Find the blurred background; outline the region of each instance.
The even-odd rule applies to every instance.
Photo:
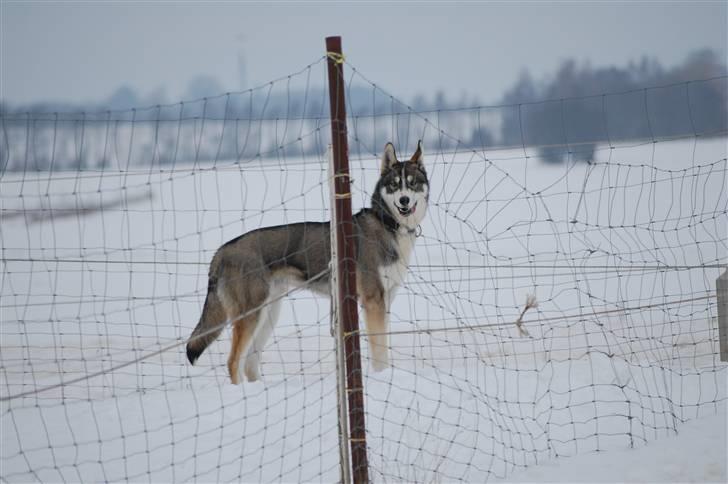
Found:
[[[246,91],[297,71],[323,55],[325,35],[342,35],[346,60],[367,77],[348,84],[349,113],[352,117],[415,112],[449,113],[439,120],[454,139],[444,140],[442,148],[480,148],[527,145],[541,147],[539,153],[547,163],[565,159],[563,145],[579,145],[574,156],[590,162],[596,142],[715,135],[728,130],[726,108],[727,2],[502,2],[442,4],[421,2],[373,3],[283,2],[279,3],[109,2],[2,2],[2,63],[0,107],[5,115],[39,113],[88,113],[171,104],[173,108],[115,115],[124,119],[180,119],[179,101],[186,100],[184,115],[220,119],[328,117],[325,78],[317,74],[274,85],[275,89]],[[218,152],[215,139],[193,152],[177,151],[176,158],[241,158],[231,145]],[[79,163],[78,154],[56,161],[56,166],[103,163],[95,159]],[[370,150],[375,155],[381,143],[374,133],[361,133],[361,139],[372,139]],[[321,142],[303,148],[304,153],[321,152]],[[10,161],[6,170],[20,170],[21,164]],[[271,149],[280,141],[270,136],[266,141]],[[373,94],[373,82],[385,91]],[[477,124],[471,106],[479,108]]]

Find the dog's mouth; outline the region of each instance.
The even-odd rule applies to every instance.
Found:
[[[417,203],[416,201],[411,207],[401,207],[395,204],[396,207],[400,215],[404,216],[408,216],[414,214],[416,209]]]

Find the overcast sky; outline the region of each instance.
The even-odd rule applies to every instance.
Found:
[[[497,100],[525,68],[537,77],[553,73],[561,60],[572,57],[599,65],[623,65],[644,55],[656,56],[667,68],[683,61],[690,51],[707,46],[726,57],[728,23],[726,2],[487,2],[447,4],[443,2],[381,3],[341,3],[163,2],[20,2],[1,0],[1,99],[15,103],[46,100],[78,102],[102,100],[122,84],[130,85],[145,95],[156,89],[165,88],[172,102],[182,96],[190,79],[203,74],[218,77],[225,91],[243,88],[237,56],[245,53],[248,87],[296,70],[324,54],[324,36],[342,34],[346,59],[390,92],[407,100],[416,92],[430,93],[440,88],[457,95],[464,90],[486,102]]]

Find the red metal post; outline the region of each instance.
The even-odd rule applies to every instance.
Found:
[[[333,216],[332,230],[336,230],[337,252],[338,259],[337,272],[340,323],[343,328],[349,417],[349,438],[353,483],[368,483],[368,465],[361,365],[356,282],[356,270],[354,228],[352,218],[346,118],[342,51],[340,37],[326,37],[333,155],[335,194],[335,208]]]

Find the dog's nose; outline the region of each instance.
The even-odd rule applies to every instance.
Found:
[[[401,196],[399,200],[401,205],[403,206],[407,206],[408,205],[410,200],[409,197],[405,196]]]

